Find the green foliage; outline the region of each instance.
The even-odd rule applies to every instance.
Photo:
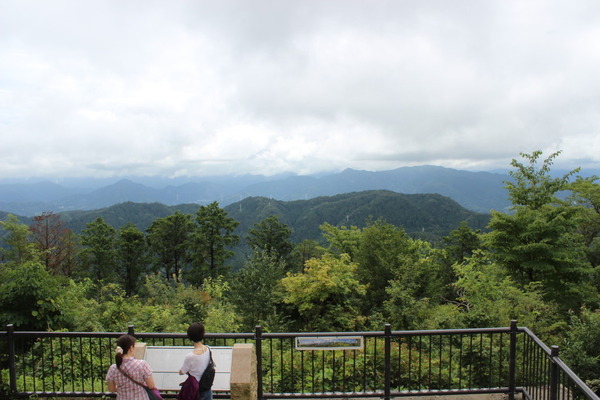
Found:
[[[140,280],[147,266],[147,250],[145,234],[132,224],[128,224],[119,229],[116,244],[117,259],[119,263],[119,274],[121,278],[121,282],[125,289],[126,295],[130,296],[137,292]]]
[[[0,232],[2,235],[4,246],[0,248],[0,259],[4,262],[10,262],[18,264],[39,259],[39,253],[34,244],[30,242],[29,238],[31,233],[27,225],[20,223],[16,216],[9,214],[5,221],[0,221]]]
[[[551,316],[556,314],[554,306],[545,302],[539,283],[531,282],[523,288],[519,288],[510,277],[504,273],[503,269],[494,263],[489,254],[483,251],[477,251],[466,263],[454,265],[458,279],[454,285],[458,294],[456,301],[461,311],[460,317],[456,322],[456,328],[460,327],[471,328],[508,326],[511,320],[517,320],[521,326],[526,326],[542,335],[550,329],[554,322]]]
[[[206,330],[210,332],[238,332],[240,327],[234,308],[227,298],[226,295],[229,290],[229,285],[222,276],[215,278],[208,278],[203,282],[202,289],[209,297],[209,301],[207,304],[206,316],[203,321]]]
[[[188,280],[198,285],[207,277],[216,277],[220,275],[230,273],[225,263],[234,253],[228,249],[237,244],[240,238],[233,233],[239,223],[228,215],[224,209],[220,208],[216,201],[206,206],[201,206],[198,210],[195,217],[196,225],[193,235],[193,258],[194,262],[192,271],[190,272]]]
[[[325,223],[320,227],[323,232],[323,236],[328,245],[327,251],[332,254],[340,255],[343,254],[347,254],[352,260],[358,252],[359,242],[360,244],[361,231],[358,227],[354,226],[349,227],[343,226],[339,228],[327,223]]]
[[[280,281],[284,289],[284,302],[295,306],[303,320],[303,328],[309,331],[330,330],[357,330],[364,322],[358,309],[359,302],[366,291],[365,286],[358,281],[356,274],[357,265],[351,262],[348,255],[342,254],[339,258],[332,255],[325,255],[318,259],[311,259],[307,261],[304,272],[294,274],[290,273]]]
[[[583,237],[584,242],[587,247],[586,252],[588,260],[594,268],[600,266],[600,184],[597,183],[598,177],[594,176],[589,178],[578,177],[569,187],[571,191],[570,202],[578,207],[577,221],[579,234],[580,232]]]
[[[561,152],[559,151],[552,154],[542,161],[542,165],[538,167],[538,162],[543,151],[536,150],[531,154],[519,153],[529,164],[525,164],[513,159],[510,164],[516,169],[508,173],[515,179],[506,183],[506,188],[508,189],[510,198],[514,207],[524,206],[536,210],[547,204],[556,204],[561,203],[557,197],[557,193],[566,189],[568,185],[570,177],[578,172],[578,169],[573,170],[559,178],[555,178],[550,175],[551,167],[555,159]]]
[[[393,271],[393,277],[384,289],[386,296],[383,301],[386,319],[397,329],[424,329],[431,321],[432,316],[441,300],[444,289],[442,271],[439,264],[433,262],[436,251],[426,242],[418,241],[411,241],[408,248],[402,255],[398,256],[398,264]]]
[[[580,314],[571,313],[571,317],[569,323],[569,329],[565,331],[565,336],[562,343],[560,356],[578,375],[584,381],[597,393],[600,391],[600,381],[598,377],[600,376],[600,314],[598,310],[594,311],[584,308]]]
[[[176,212],[172,215],[154,220],[148,229],[147,239],[149,250],[153,256],[153,263],[156,271],[162,271],[167,281],[173,278],[179,282],[183,269],[188,263],[191,257],[190,240],[193,229],[193,223],[191,219],[191,215]]]
[[[312,258],[317,258],[323,255],[325,251],[315,240],[306,239],[296,245],[293,250],[291,256],[291,264],[292,268],[298,271],[303,269],[305,262]]]
[[[60,278],[52,275],[39,262],[29,261],[0,270],[0,320],[3,326],[10,323],[14,324],[16,330],[46,330],[60,325],[62,318],[62,304],[58,301],[61,291],[62,282]]]
[[[84,263],[87,267],[86,276],[107,282],[115,282],[119,279],[116,270],[116,248],[115,250],[116,229],[109,225],[100,217],[92,222],[88,223],[81,236],[81,243],[84,247],[83,253]]]
[[[403,279],[403,274],[412,272],[400,270],[410,269],[410,265],[418,258],[418,246],[414,246],[412,241],[403,230],[392,225],[379,218],[362,230],[359,240],[356,255],[353,259],[358,265],[357,271],[360,282],[367,286],[366,300],[363,306],[363,311],[379,311],[387,297],[385,290],[392,279]]]
[[[532,155],[520,154],[529,161],[529,165],[524,165],[514,160],[512,164],[518,169],[511,174],[517,181],[506,184],[516,212],[512,215],[493,212],[489,227],[491,232],[486,235],[486,243],[492,251],[495,261],[506,268],[509,274],[523,287],[532,282],[541,282],[546,300],[554,301],[565,309],[577,309],[583,304],[597,298],[597,293],[589,283],[592,276],[591,266],[585,256],[585,247],[583,237],[577,230],[578,209],[556,197],[559,191],[567,189],[568,178],[578,170],[572,171],[561,178],[552,178],[548,172],[553,160],[559,153],[552,154],[538,169],[536,164],[542,152],[536,151]]]
[[[265,251],[269,254],[287,261],[293,248],[292,243],[288,240],[292,232],[290,227],[280,222],[278,215],[272,215],[257,223],[254,228],[250,229],[248,233],[247,242],[254,251],[260,250]]]
[[[231,300],[234,305],[241,320],[242,326],[246,329],[251,331],[257,325],[261,325],[266,331],[282,328],[281,324],[283,318],[280,303],[279,282],[286,274],[286,263],[275,255],[260,250],[252,253],[242,269],[233,274],[231,282]]]

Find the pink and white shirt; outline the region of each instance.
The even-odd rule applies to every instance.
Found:
[[[142,387],[135,383],[125,376],[117,369],[116,364],[112,364],[109,368],[106,378],[106,382],[113,382],[117,385],[116,400],[148,400],[148,396],[146,392]],[[152,374],[152,370],[146,361],[133,358],[124,358],[121,366],[121,370],[126,373],[132,378],[138,382],[145,384],[145,380]]]

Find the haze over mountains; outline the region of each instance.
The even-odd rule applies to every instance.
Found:
[[[64,180],[59,183],[44,181],[32,183],[0,183],[0,211],[26,216],[38,215],[46,211],[58,212],[78,210],[93,210],[125,202],[148,203],[159,203],[167,205],[190,204],[206,204],[216,201],[223,207],[249,197],[258,196],[285,201],[312,199],[316,197],[371,190],[386,190],[407,194],[421,194],[434,193],[449,197],[467,209],[478,212],[489,213],[491,209],[506,212],[510,205],[504,185],[511,177],[506,173],[464,171],[436,166],[418,166],[375,172],[348,169],[341,172],[317,176],[282,175],[269,177],[258,175],[227,176],[196,178],[181,178],[169,179],[157,177],[137,177],[119,180],[95,179],[76,179]],[[599,171],[582,171],[582,175],[588,176]]]
[[[458,170],[434,166],[404,167],[387,171],[372,172],[348,169],[341,172],[320,176],[305,176],[289,175],[270,177],[256,175],[201,178],[187,181],[169,180],[162,178],[139,178],[125,179],[97,188],[98,182],[91,180],[60,184],[49,182],[0,184],[0,211],[26,216],[38,215],[45,211],[59,212],[77,210],[93,210],[124,202],[149,203],[161,203],[167,205],[188,204],[207,204],[216,200],[223,207],[251,196],[260,196],[284,201],[312,199],[316,197],[371,190],[387,190],[404,194],[435,193],[449,197],[469,210],[487,213],[492,209],[504,211],[510,206],[503,183],[510,178],[507,174]]]

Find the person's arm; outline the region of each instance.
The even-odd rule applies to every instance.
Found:
[[[181,367],[180,366],[179,372],[178,370],[179,375],[183,375],[189,372],[188,358],[187,354],[186,357],[185,357]],[[185,371],[187,372],[182,372]]]
[[[150,389],[154,389],[156,385],[155,386],[155,382],[153,378],[153,375],[148,376],[145,381],[147,387]]]
[[[116,392],[117,390],[117,386],[115,382],[111,381],[107,381],[108,386],[108,390],[111,392]]]

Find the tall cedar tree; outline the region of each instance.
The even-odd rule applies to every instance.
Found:
[[[255,224],[255,226],[248,231],[247,242],[254,251],[261,250],[265,251],[267,254],[283,260],[288,260],[293,249],[293,244],[289,241],[292,231],[290,227],[280,221],[278,215],[272,215]]]
[[[229,248],[236,245],[239,241],[239,237],[233,233],[239,222],[228,216],[226,211],[218,206],[218,202],[214,202],[208,205],[202,206],[198,209],[195,220],[197,224],[193,233],[193,245],[192,250],[193,254],[194,264],[188,276],[188,280],[195,284],[200,285],[206,277],[215,277],[228,272],[224,262],[234,254]]]
[[[191,215],[182,213],[178,211],[172,215],[154,220],[151,225],[147,230],[147,238],[149,249],[153,257],[154,263],[156,269],[163,272],[167,280],[175,279],[179,283],[182,271],[189,261],[190,257],[190,239],[194,226]]]

